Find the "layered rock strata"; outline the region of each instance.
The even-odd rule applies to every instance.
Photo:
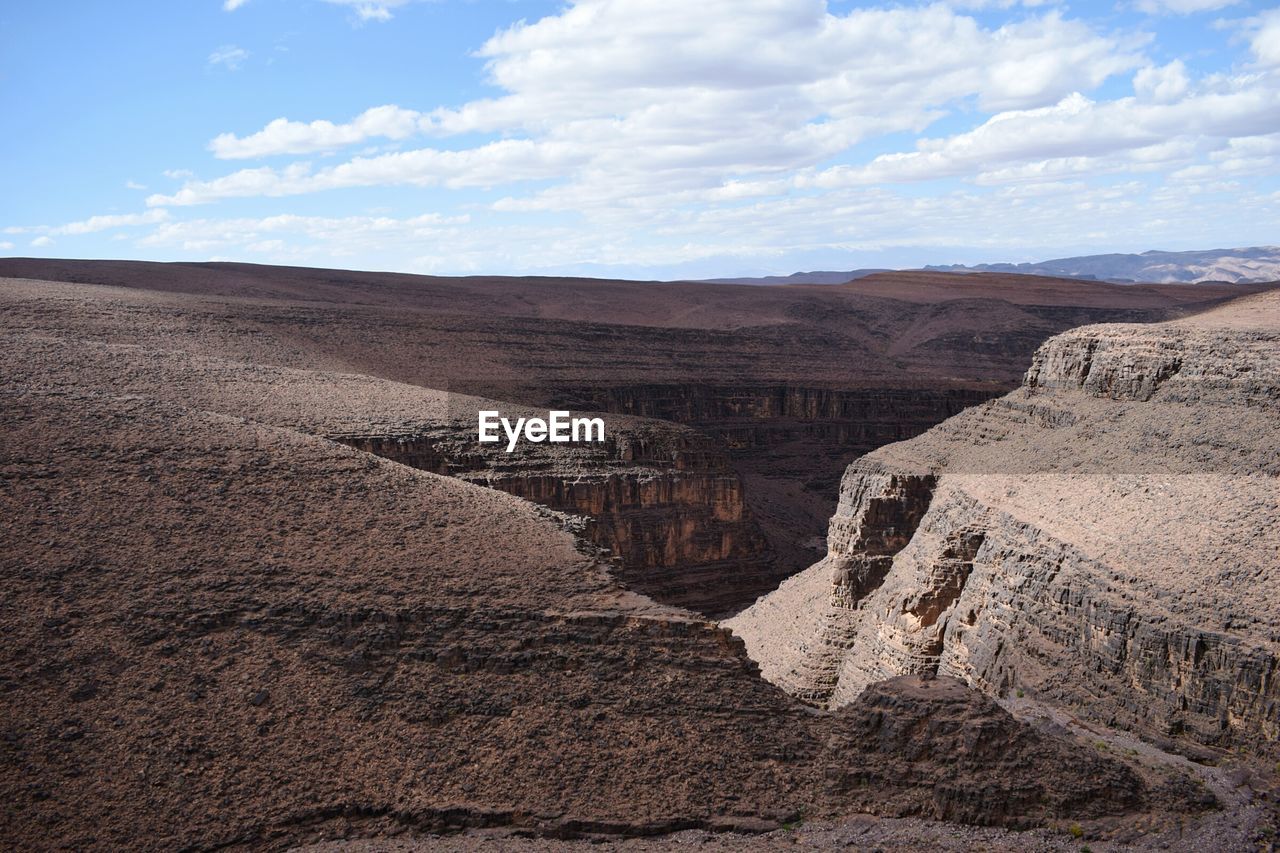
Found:
[[[732,466],[747,487],[746,501],[774,556],[777,582],[812,563],[825,547],[821,536],[833,502],[837,499],[841,474],[850,460],[888,443],[909,439],[968,407],[992,398],[999,390],[972,388],[822,388],[793,385],[719,386],[685,384],[677,385],[634,385],[574,393],[566,397],[598,410],[662,419],[692,426],[726,452]]]
[[[427,425],[441,399],[415,389],[349,375],[324,375],[2,328],[7,362],[0,378],[0,702],[0,838],[9,849],[283,849],[324,839],[403,838],[496,825],[541,837],[649,836],[693,828],[757,833],[800,819],[868,812],[1019,826],[1097,821],[1101,832],[1176,821],[1197,802],[1165,798],[1152,774],[1122,757],[1093,752],[1069,733],[1035,730],[954,681],[890,683],[832,715],[815,713],[760,678],[738,639],[716,624],[625,589],[558,513],[488,488],[412,468],[322,437],[317,429],[350,430],[360,412]]]
[[[741,635],[767,678],[808,701],[833,708],[848,704],[879,679],[906,673],[951,674],[992,695],[1027,694],[1070,706],[1100,721],[1136,728],[1151,737],[1276,753],[1280,732],[1280,480],[1280,294],[1254,296],[1197,317],[1153,326],[1093,326],[1056,336],[1039,350],[1020,390],[951,419],[918,439],[883,448],[852,464],[845,476],[825,558],[726,624]]]
[[[454,278],[217,263],[183,264],[0,258],[0,275],[42,279],[39,301],[20,314],[28,329],[55,335],[88,332],[100,339],[266,365],[367,376],[425,388],[449,390],[534,407],[638,414],[680,421],[706,433],[728,457],[744,487],[745,502],[775,557],[769,585],[810,564],[825,551],[822,538],[843,470],[853,458],[885,443],[910,438],[968,405],[1014,388],[1036,346],[1054,333],[1085,323],[1152,320],[1248,292],[1248,286],[1121,286],[1020,275],[954,275],[918,271],[878,274],[838,287],[770,287],[544,278],[478,277]],[[91,283],[93,310],[77,313],[85,291],[49,281]],[[387,423],[387,436],[405,434],[404,424]]]
[[[569,468],[550,449],[525,447],[516,453],[482,452],[462,425],[409,435],[330,435],[345,444],[420,469],[453,476],[587,519],[586,536],[617,559],[615,573],[627,586],[660,601],[711,614],[735,611],[775,586],[779,577],[769,547],[744,504],[742,483],[721,452],[714,451],[704,436],[672,426],[611,417],[605,443],[587,449],[587,457]]]

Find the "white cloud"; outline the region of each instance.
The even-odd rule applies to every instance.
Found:
[[[165,209],[154,209],[140,214],[102,215],[93,216],[85,220],[70,223],[52,228],[48,233],[63,235],[80,235],[118,228],[163,222],[169,215]]]
[[[55,241],[47,236],[41,236],[32,240],[30,244],[32,248],[46,248],[54,245]]]
[[[1176,60],[1162,67],[1146,66],[1138,71],[1134,79],[1134,90],[1140,96],[1148,99],[1167,103],[1177,99],[1186,93],[1190,85],[1185,66],[1181,60]]]
[[[147,190],[146,186],[131,179],[130,179],[125,182],[125,187],[131,190],[140,191]]]
[[[0,241],[0,251],[6,251],[14,249],[14,244],[9,241]]]
[[[169,169],[162,172],[164,176],[174,180],[186,180],[194,177],[194,172],[187,169]]]
[[[1218,9],[1233,5],[1240,0],[1139,0],[1136,4],[1138,9],[1148,14],[1171,14],[1186,15]]]
[[[916,151],[881,155],[865,166],[836,166],[801,181],[819,187],[864,185],[968,175],[1016,163],[1035,163],[1063,158],[1094,158],[1122,153],[1130,166],[1134,152],[1155,151],[1184,139],[1208,140],[1259,135],[1275,129],[1280,111],[1280,89],[1269,79],[1244,77],[1225,82],[1221,87],[1193,94],[1173,103],[1149,103],[1131,97],[1099,104],[1075,93],[1052,107],[998,113],[975,129],[942,139],[919,140]],[[1095,168],[1099,160],[1085,161]]]
[[[324,0],[328,3],[352,8],[361,21],[375,20],[380,21],[387,21],[393,17],[391,10],[408,5],[411,0]]]
[[[235,71],[239,69],[244,61],[248,59],[250,55],[248,51],[233,45],[224,45],[211,53],[208,59],[209,66],[221,66],[230,71]]]
[[[323,120],[306,123],[279,118],[269,123],[260,131],[245,137],[238,137],[231,133],[223,133],[210,142],[209,148],[219,159],[240,159],[262,157],[285,153],[299,154],[330,150],[358,143],[376,137],[401,140],[417,132],[424,117],[420,113],[391,105],[368,109],[348,123],[338,124]]]
[[[186,206],[230,198],[259,196],[278,197],[339,188],[400,185],[462,187],[489,187],[525,180],[557,177],[586,162],[589,156],[581,147],[548,143],[536,144],[527,140],[501,140],[477,148],[458,151],[427,149],[357,158],[340,165],[313,171],[309,163],[296,163],[278,170],[268,167],[245,169],[211,181],[190,181],[172,195],[154,194],[147,199],[147,206]]]
[[[4,233],[16,234],[23,233],[34,233],[46,235],[73,236],[98,232],[118,228],[161,223],[169,218],[169,212],[161,207],[137,214],[124,214],[96,215],[84,220],[72,222],[57,226],[42,225],[30,226],[9,226],[4,229]]]
[[[580,0],[559,14],[497,33],[480,49],[492,83],[508,94],[424,114],[395,106],[378,107],[345,124],[277,120],[247,137],[223,133],[209,144],[216,155],[230,158],[324,151],[377,137],[400,139],[419,131],[434,134],[499,133],[512,137],[456,152],[431,148],[360,158],[315,172],[305,163],[279,169],[248,169],[211,180],[190,181],[175,194],[153,196],[149,204],[196,204],[225,198],[260,195],[280,196],[340,187],[386,185],[493,186],[528,179],[565,179],[570,190],[605,198],[719,187],[730,182],[810,167],[876,134],[921,130],[941,116],[976,102],[988,108],[1031,108],[1052,104],[1074,90],[1089,90],[1113,75],[1143,65],[1137,41],[1123,42],[1053,11],[992,29],[940,5],[910,9],[865,9],[830,15],[823,0],[708,0],[694,5],[674,0]]]
[[[1280,9],[1271,9],[1248,21],[1253,32],[1250,41],[1250,47],[1260,63],[1270,66],[1280,65]]]
[[[244,5],[249,0],[226,0],[223,4],[223,9],[229,12],[237,9]]]
[[[1043,257],[1044,246],[1095,252],[1150,245],[1155,222],[1162,242],[1187,248],[1225,241],[1263,241],[1275,222],[1277,197],[1247,190],[1223,194],[1220,186],[1154,185],[1124,177],[1100,187],[1069,181],[1026,182],[989,191],[968,188],[923,196],[880,187],[837,188],[823,194],[760,198],[744,205],[708,207],[662,204],[626,215],[595,215],[589,227],[540,218],[520,224],[494,215],[471,221],[437,215],[401,219],[379,216],[325,218],[293,216],[161,223],[140,245],[207,257],[446,273],[538,271],[600,272],[611,266],[619,273],[683,263],[702,263],[710,276],[725,259],[762,265],[787,264],[794,253],[814,250],[875,251],[889,247],[961,246],[995,252],[1004,257],[1026,253]]]
[[[456,272],[580,268],[584,265],[667,264],[730,257],[781,258],[832,247],[858,251],[887,246],[998,246],[1001,251],[1134,246],[1256,240],[1280,226],[1273,185],[1241,176],[1280,175],[1280,48],[1280,14],[1237,20],[1242,54],[1229,72],[1203,73],[1203,59],[1153,63],[1147,35],[1114,33],[1059,11],[1017,11],[1001,27],[945,6],[830,9],[823,0],[578,0],[550,17],[501,30],[479,49],[495,96],[443,107],[382,105],[352,117],[277,119],[257,128],[236,128],[209,141],[210,152],[224,161],[296,155],[281,163],[246,163],[212,176],[167,172],[180,186],[146,198],[151,211],[244,198],[275,198],[360,187],[499,188],[500,200],[464,198],[473,221],[379,215],[322,217],[162,219],[149,232],[123,231],[118,236],[173,253],[275,261]],[[1115,98],[1100,85],[1121,74],[1133,95]],[[305,157],[344,149],[350,153],[336,161]],[[1006,0],[973,0],[980,8],[1008,7]],[[546,211],[577,213],[571,220],[538,215]]]
[[[431,241],[451,242],[458,239],[460,228],[470,220],[467,216],[447,216],[429,213],[401,219],[383,216],[322,217],[287,214],[260,218],[204,219],[166,222],[138,241],[140,246],[177,248],[187,251],[205,252],[241,249],[275,255],[305,249],[312,253],[332,250],[340,255],[361,251],[380,251],[396,245],[422,247]]]
[[[1207,162],[1189,166],[1172,173],[1173,180],[1192,181],[1214,180],[1245,175],[1271,175],[1280,173],[1280,133],[1229,139],[1226,146],[1210,153]]]
[[[888,110],[920,116],[923,109],[973,95],[991,108],[1041,106],[1139,64],[1132,48],[1054,12],[990,29],[941,5],[918,8],[862,9],[832,16],[820,0],[797,2],[710,0],[694,5],[674,0],[581,0],[559,15],[513,27],[494,36],[481,48],[492,82],[512,94],[436,113],[442,131],[541,129],[549,121],[609,116],[676,106],[685,97],[706,93],[757,94],[750,102],[763,111],[796,99],[804,119],[856,117],[863,120]]]

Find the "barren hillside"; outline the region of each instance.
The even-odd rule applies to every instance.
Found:
[[[1014,388],[1037,345],[1056,332],[1090,322],[1165,320],[1260,288],[1241,286],[1123,286],[1016,275],[880,274],[844,287],[759,287],[703,284],[521,278],[452,278],[244,265],[0,259],[0,275],[91,284],[93,296],[70,296],[45,286],[46,302],[21,322],[52,334],[70,333],[112,343],[143,344],[252,364],[365,375],[408,385],[518,404],[636,415],[689,425],[713,440],[743,484],[743,501],[768,546],[770,570],[734,604],[740,605],[821,556],[827,519],[837,498],[840,475],[852,459],[883,444],[912,437],[966,407]]]
[[[637,593],[617,564],[602,560],[574,520],[481,485],[523,466],[536,477],[645,479],[717,469],[713,449],[683,427],[615,416],[616,445],[567,455],[534,453],[503,463],[443,455],[444,477],[358,449],[361,440],[430,436],[434,451],[458,447],[451,406],[471,401],[376,377],[232,359],[218,331],[227,327],[226,304],[177,304],[170,295],[10,280],[1,286],[6,363],[0,384],[0,491],[3,658],[0,836],[16,845],[83,849],[248,847],[275,849],[302,842],[491,828],[552,837],[643,835],[681,830],[760,832],[794,822],[867,813],[1063,831],[1081,821],[1097,836],[1125,837],[1202,813],[1217,801],[1190,774],[1108,754],[1084,755],[1078,735],[1025,723],[957,681],[908,679],[884,684],[836,714],[817,713],[760,678],[740,642],[715,624]]]

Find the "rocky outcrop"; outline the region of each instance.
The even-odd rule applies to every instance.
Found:
[[[511,454],[467,451],[477,401],[353,370],[398,322],[395,310],[367,318],[370,337],[348,336],[346,303],[321,323],[310,304],[274,313],[257,296],[232,303],[43,283],[0,281],[0,338],[8,361],[0,376],[0,719],[0,837],[9,849],[287,849],[327,839],[439,842],[431,833],[495,826],[537,838],[645,836],[692,828],[754,832],[864,812],[1059,829],[1095,819],[1088,832],[1136,831],[1193,820],[1198,797],[1162,795],[1160,773],[1121,753],[1101,753],[1070,731],[1017,723],[977,692],[946,678],[881,683],[833,713],[818,713],[761,679],[738,639],[710,621],[628,590],[579,533],[576,519],[476,483],[522,477],[544,496],[579,505],[576,485],[590,477],[620,483],[618,500],[684,501],[680,478],[714,480],[727,469],[688,430],[612,415],[613,447]],[[924,488],[926,468],[885,463],[849,508],[848,588],[854,590],[859,548],[903,554],[940,505],[950,474]],[[339,368],[314,365],[265,331],[276,324],[331,346]],[[875,588],[871,558],[858,588],[865,602],[890,583],[897,563]],[[391,346],[403,364],[444,373],[437,360]],[[581,503],[604,511],[611,486],[592,486]],[[304,281],[309,300],[350,286]],[[946,594],[922,606],[947,621]],[[1003,414],[1041,423],[1057,420],[1006,407]],[[990,536],[979,547],[965,590],[971,589]],[[332,440],[382,442],[372,453]],[[1002,490],[1001,510],[1024,520]],[[708,486],[703,502],[733,498]],[[385,460],[399,448],[410,465]]]
[[[587,518],[586,536],[617,558],[616,575],[631,588],[664,602],[711,614],[733,612],[775,586],[779,576],[766,543],[744,503],[742,483],[725,458],[702,435],[675,426],[614,419],[603,444],[578,446],[570,456],[545,446],[524,445],[511,454],[481,448],[461,424],[407,435],[337,435],[331,436],[358,449],[418,468],[488,486],[551,508]]]
[[[832,502],[838,497],[840,477],[849,461],[881,446],[914,437],[966,408],[989,399],[999,391],[975,388],[828,388],[789,384],[719,385],[686,384],[672,385],[647,384],[574,391],[561,399],[590,409],[661,419],[694,427],[725,452],[736,474],[747,484],[746,502],[774,557],[777,570],[775,582],[812,563],[822,551],[822,537]]]
[[[1,570],[7,580],[0,615],[7,642],[0,645],[0,837],[12,849],[283,849],[327,838],[402,838],[494,826],[541,838],[647,836],[693,828],[760,833],[806,817],[910,814],[1009,826],[1044,825],[1109,815],[1124,823],[1165,814],[1124,758],[1089,753],[1068,733],[1040,734],[955,682],[890,684],[836,714],[816,714],[760,679],[736,638],[715,624],[624,590],[564,526],[564,517],[499,492],[415,470],[308,434],[140,396],[102,394],[96,387],[48,389],[6,379],[0,385]]]
[[[692,384],[666,385],[630,385],[575,392],[593,402],[592,408],[713,428],[729,422],[739,422],[741,439],[734,445],[746,446],[763,440],[773,442],[766,426],[773,420],[809,425],[836,441],[868,441],[879,444],[908,437],[918,423],[934,424],[939,410],[953,413],[990,397],[989,392],[959,388],[936,390],[921,388],[873,388],[845,389],[787,384],[756,383],[731,386]],[[744,430],[753,422],[763,429],[754,435]]]
[[[1053,338],[1037,353],[1021,390],[952,419],[916,440],[883,448],[849,467],[831,529],[828,556],[726,624],[741,635],[766,677],[803,699],[833,708],[849,704],[880,679],[908,673],[952,675],[992,695],[1027,694],[1065,705],[1099,721],[1137,729],[1148,737],[1280,753],[1280,567],[1279,499],[1280,297],[1264,294],[1195,318],[1152,326],[1088,327]]]
[[[871,772],[835,761],[826,773],[839,791],[877,790],[877,798],[888,798],[890,814],[917,815],[970,822],[972,817],[1008,808],[1013,825],[1024,825],[1016,815],[1026,810],[1048,815],[1079,813],[1081,805],[1095,810],[1088,818],[1133,809],[1145,784],[1129,768],[1111,764],[1085,752],[1061,753],[1059,742],[1020,723],[997,704],[952,678],[902,676],[873,684],[837,715],[844,725],[832,740],[833,756],[871,752],[886,759]],[[1056,762],[1068,764],[1089,779],[1089,785],[1049,785],[1034,776],[1033,768]],[[988,764],[988,773],[977,779],[942,768],[962,768],[975,760]]]
[[[227,363],[324,375],[329,383],[394,383],[401,391],[443,389],[526,406],[637,415],[679,422],[701,431],[728,460],[741,485],[745,505],[772,557],[739,565],[742,548],[697,524],[684,529],[705,537],[696,566],[710,566],[717,548],[730,560],[715,571],[729,590],[739,577],[748,580],[731,598],[740,604],[818,559],[843,470],[852,459],[886,443],[908,439],[983,398],[1014,388],[1033,349],[1051,334],[1086,322],[1163,319],[1184,306],[1214,302],[1242,292],[1240,287],[1123,287],[1034,277],[893,273],[838,287],[759,288],[700,284],[499,277],[445,278],[230,264],[186,264],[0,259],[0,272],[45,280],[7,283],[6,322],[47,338],[82,339],[142,351],[204,356],[224,365],[200,370],[228,374]],[[217,384],[150,364],[145,372],[115,371],[89,362],[104,387],[137,386],[163,372],[175,399],[189,394],[244,417],[262,418],[271,409],[270,423],[335,434],[326,414],[334,395],[298,401],[298,392],[229,382],[229,393],[215,394]],[[404,419],[370,399],[358,409],[369,423],[340,424],[351,435],[412,438],[444,414]],[[614,523],[631,541],[665,542],[666,532],[643,533],[648,523]],[[720,501],[724,486],[717,480],[691,486]],[[599,501],[576,488],[565,506]],[[468,448],[447,463],[471,471]],[[695,602],[692,592],[672,590],[676,600]],[[441,460],[428,458],[422,468],[438,471]]]
[[[848,639],[856,635],[864,597],[880,587],[893,564],[894,555],[909,542],[929,504],[937,480],[933,475],[902,472],[888,473],[855,462],[846,475],[839,508],[830,523],[827,557],[813,568],[784,582],[779,589],[726,623],[744,636],[752,656],[760,662],[764,676],[805,700],[825,705],[835,688]]]

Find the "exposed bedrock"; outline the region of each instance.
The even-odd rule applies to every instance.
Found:
[[[1251,298],[1203,316],[1149,327],[1103,326],[1077,330],[1052,339],[1038,352],[1021,390],[957,416],[915,440],[882,448],[848,467],[824,559],[725,624],[742,636],[765,677],[801,698],[829,708],[848,704],[879,680],[907,673],[951,675],[994,696],[1025,694],[1072,707],[1095,720],[1138,730],[1151,738],[1280,753],[1280,507],[1277,401],[1280,397],[1280,297]]]
[[[722,454],[710,449],[701,435],[675,428],[646,437],[612,433],[587,465],[557,465],[549,455],[523,447],[512,454],[475,451],[476,445],[453,434],[394,436],[343,436],[339,439],[353,447],[421,469],[449,475],[500,490],[557,510],[587,517],[587,537],[618,558],[615,574],[630,587],[663,602],[711,614],[733,612],[774,587],[780,578],[771,553],[743,499],[743,485]]]
[[[883,584],[897,553],[910,541],[930,503],[937,479],[932,475],[904,471],[888,472],[872,463],[856,462],[846,472],[836,513],[830,523],[826,559],[786,581],[775,591],[726,623],[744,638],[750,654],[759,662],[764,676],[800,698],[827,706],[836,688],[842,662],[858,632],[864,599]]]
[[[726,614],[746,606],[812,561],[822,547],[829,507],[838,492],[839,475],[850,458],[896,440],[911,437],[990,394],[977,390],[867,389],[852,391],[781,386],[731,387],[652,385],[591,391],[586,402],[601,410],[679,423],[691,429],[653,423],[644,431],[609,428],[606,443],[591,449],[588,464],[554,465],[547,453],[524,446],[512,455],[480,446],[463,434],[468,425],[404,435],[336,435],[349,445],[424,470],[461,477],[560,510],[589,517],[588,537],[620,558],[617,575],[631,587],[658,600],[710,614]]]
[[[848,389],[762,384],[748,384],[728,386],[689,384],[665,384],[620,386],[580,392],[600,409],[691,424],[719,424],[727,420],[764,421],[775,419],[794,419],[817,422],[815,428],[835,422],[853,430],[858,425],[893,424],[929,421],[940,410],[955,411],[991,396],[981,391],[961,389],[940,391],[918,388],[874,388]]]
[[[982,402],[1009,387],[977,388],[828,388],[797,385],[745,384],[735,385],[669,384],[634,385],[563,392],[556,400],[579,407],[673,421],[696,428],[728,453],[730,462],[744,483],[746,502],[775,555],[779,580],[811,564],[822,552],[830,508],[837,499],[841,474],[852,459],[886,444],[912,438],[968,407]]]
[[[1081,749],[1065,755],[1053,740],[1017,721],[996,703],[951,678],[904,676],[875,683],[836,715],[839,730],[828,742],[831,749],[826,774],[838,791],[876,790],[890,801],[889,813],[922,815],[966,822],[995,813],[1017,826],[1021,812],[1043,808],[1058,814],[1075,813],[1099,797],[1109,800],[1114,811],[1128,810],[1141,801],[1145,786],[1129,768],[1104,762]],[[1090,778],[1086,787],[1071,779],[1066,786],[1048,785],[1028,773],[1038,766],[1052,766],[1059,762]],[[855,766],[840,757],[869,753],[880,755],[884,762],[871,768]],[[987,774],[979,780],[954,770],[977,761],[987,765]]]
[[[693,828],[758,832],[804,816],[822,819],[865,812],[1023,826],[1098,819],[1145,825],[1195,808],[1186,798],[1170,806],[1136,763],[1090,749],[1072,735],[1018,723],[992,701],[950,679],[897,679],[833,714],[815,714],[757,677],[739,642],[722,627],[624,591],[549,511],[491,490],[409,469],[307,434],[131,395],[48,393],[0,385],[0,531],[3,535],[0,667],[0,834],[9,849],[137,850],[284,849],[327,838],[409,837],[481,826],[506,826],[532,836],[651,835]]]
[[[1142,728],[1159,737],[1184,735],[1199,743],[1229,746],[1241,743],[1274,747],[1279,734],[1280,685],[1275,651],[1226,632],[1214,631],[1115,595],[1114,569],[1036,527],[970,497],[961,489],[946,489],[922,520],[920,530],[897,556],[892,573],[860,602],[861,618],[847,640],[851,654],[843,654],[827,704],[839,706],[855,699],[869,683],[905,672],[950,674],[998,697],[1023,689],[1037,696],[1081,707],[1101,721]]]

